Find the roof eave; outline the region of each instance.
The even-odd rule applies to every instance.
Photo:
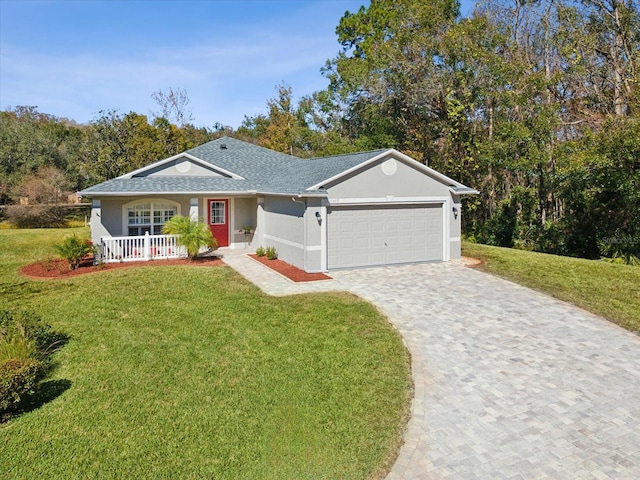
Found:
[[[257,193],[258,195],[279,196],[290,197],[307,198],[305,197],[314,198],[326,198],[329,194],[326,192],[310,192],[306,191],[298,192],[290,192],[288,193],[282,192],[258,191]]]
[[[472,188],[467,187],[466,189],[462,190],[456,190],[456,188],[450,187],[449,188],[449,189],[453,194],[462,196],[465,195],[475,195],[481,193],[477,190]]]
[[[139,191],[131,192],[127,191],[111,192],[87,192],[81,191],[76,194],[86,197],[94,197],[98,196],[103,197],[116,197],[131,196],[154,195],[216,195],[220,196],[227,195],[256,195],[259,193],[255,190],[235,191],[216,191]]]

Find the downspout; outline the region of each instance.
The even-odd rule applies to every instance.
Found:
[[[306,250],[307,242],[307,234],[306,215],[307,205],[306,201],[297,200],[295,197],[291,197],[291,200],[295,203],[299,203],[304,206],[303,221],[303,252],[302,250],[303,256],[303,268],[306,273],[307,270],[307,254]]]

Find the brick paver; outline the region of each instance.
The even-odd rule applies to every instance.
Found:
[[[449,263],[397,266],[334,272],[335,281],[293,284],[260,266],[259,273],[245,256],[230,255],[224,260],[270,293],[281,295],[317,289],[350,290],[377,305],[401,333],[411,353],[415,391],[411,417],[405,433],[405,442],[388,479],[622,479],[640,479],[640,338],[601,318],[553,298],[478,271]]]

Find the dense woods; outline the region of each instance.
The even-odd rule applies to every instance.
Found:
[[[638,0],[486,0],[467,19],[460,16],[457,0],[372,0],[368,6],[344,15],[335,31],[342,50],[321,70],[329,86],[295,100],[291,88],[285,83],[276,86],[275,96],[267,102],[267,114],[248,117],[236,131],[227,127],[197,128],[192,125],[185,91],[155,94],[161,110],[153,119],[136,113],[103,112],[86,126],[38,112],[35,107],[17,107],[0,113],[0,197],[5,204],[27,194],[38,177],[52,179],[59,189],[76,190],[226,134],[302,157],[308,157],[387,147],[395,148],[479,190],[482,194],[466,201],[464,218],[466,235],[481,242],[591,258],[603,255],[631,260],[640,253],[640,14]]]

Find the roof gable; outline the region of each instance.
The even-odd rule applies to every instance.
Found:
[[[186,162],[200,166],[206,170],[214,173],[214,176],[223,176],[236,179],[242,179],[242,176],[203,160],[193,155],[188,152],[184,152],[156,162],[116,178],[128,178],[150,176],[172,167],[176,167],[180,164]],[[184,172],[178,172],[178,177],[189,171]]]
[[[175,176],[179,177],[184,176],[211,177],[216,177],[233,178],[230,173],[216,169],[216,167],[205,162],[194,160],[185,155],[181,155],[171,161],[166,162],[147,169],[132,176],[131,178],[144,177],[171,176]]]
[[[403,163],[439,182],[458,195],[465,194],[478,193],[478,192],[466,186],[394,149],[381,149],[368,152],[361,152],[354,154],[344,155],[314,159],[314,161],[323,161],[335,162],[338,168],[334,170],[334,174],[323,179],[308,187],[307,190],[311,191],[321,189],[338,183],[354,176],[370,167],[373,164],[388,159],[392,159]],[[338,169],[342,167],[342,171]]]

